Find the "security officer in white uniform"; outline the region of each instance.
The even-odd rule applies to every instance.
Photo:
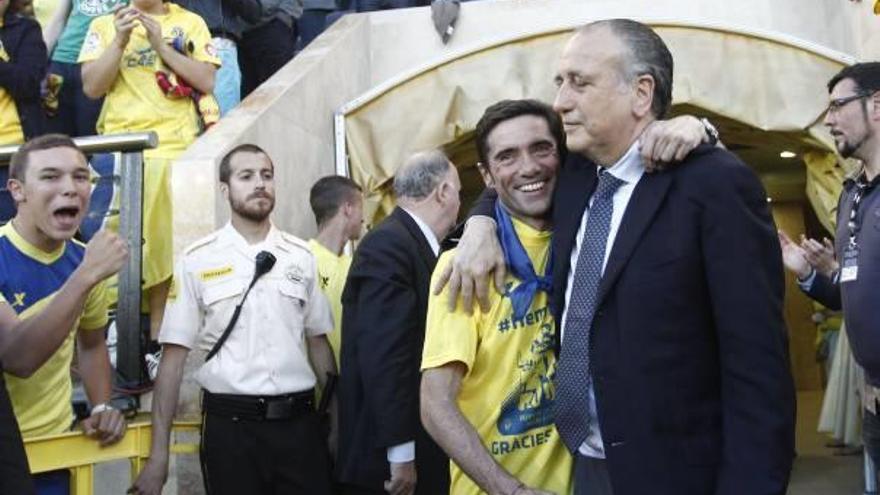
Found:
[[[220,165],[220,187],[231,206],[231,221],[225,227],[189,247],[178,265],[160,333],[163,354],[156,383],[152,415],[153,434],[150,459],[132,488],[136,494],[159,494],[167,476],[169,432],[177,402],[185,359],[191,348],[206,354],[206,361],[193,376],[203,389],[201,460],[207,494],[323,494],[332,492],[327,438],[314,404],[314,386],[323,386],[328,375],[336,373],[335,362],[325,334],[333,328],[330,309],[317,283],[316,262],[306,243],[275,228],[268,219],[274,205],[273,165],[266,152],[253,145],[240,145],[225,156]]]

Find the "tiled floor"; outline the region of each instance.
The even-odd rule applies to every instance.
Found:
[[[788,495],[863,495],[862,456],[834,456],[834,450],[825,446],[829,439],[823,434],[816,432],[819,412],[821,408],[822,392],[800,392],[798,396],[797,454]]]

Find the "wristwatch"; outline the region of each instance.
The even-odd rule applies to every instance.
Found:
[[[717,129],[706,117],[700,119],[707,137],[708,139],[707,143],[712,146],[715,146],[718,142],[720,138],[720,135]]]
[[[91,409],[90,416],[93,416],[100,413],[110,410],[116,410],[113,406],[106,402],[100,403],[96,405]]]

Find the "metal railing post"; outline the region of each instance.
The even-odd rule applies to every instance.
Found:
[[[118,298],[116,316],[117,340],[117,368],[127,382],[141,383],[143,366],[141,362],[141,326],[143,219],[142,211],[144,164],[142,152],[126,152],[122,154],[119,170],[119,196],[120,208],[119,231],[128,241],[129,253],[125,267],[120,271],[118,283]]]

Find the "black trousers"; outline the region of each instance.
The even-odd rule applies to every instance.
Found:
[[[277,495],[301,494],[330,495],[332,491],[330,458],[321,423],[316,413],[308,413],[288,420],[268,421],[237,420],[212,414],[203,414],[200,456],[205,489],[208,495],[240,495],[244,494]]]
[[[8,396],[1,369],[0,370],[0,494],[32,495],[35,491],[30,474],[21,436],[18,427]]]
[[[297,34],[295,20],[291,28],[283,20],[277,18],[265,24],[244,33],[238,45],[238,59],[242,77],[241,88],[241,98],[244,98],[292,59],[295,53],[295,46]]]
[[[604,459],[597,459],[584,456],[578,453],[575,457],[574,480],[574,491],[575,495],[613,495],[611,484],[606,462]]]

